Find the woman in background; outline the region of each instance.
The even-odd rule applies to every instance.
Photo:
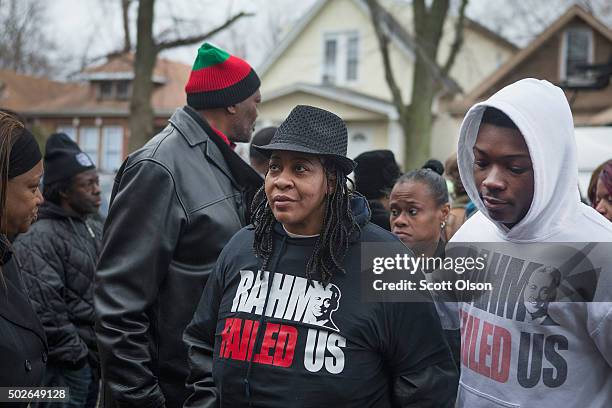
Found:
[[[444,243],[444,231],[450,210],[447,186],[442,176],[429,169],[417,169],[402,175],[396,182],[391,192],[389,202],[391,214],[390,219],[392,232],[418,255],[437,256],[443,253]]]
[[[423,168],[406,173],[399,178],[391,191],[389,204],[391,212],[390,221],[393,233],[418,256],[422,254],[426,257],[445,257],[445,228],[450,209],[447,185],[445,179],[433,170]],[[436,300],[436,307],[443,327],[446,340],[452,352],[453,358],[458,370],[460,369],[460,338],[458,312],[455,304]],[[426,270],[427,276],[432,270]],[[432,293],[435,299],[437,293]]]
[[[451,200],[451,208],[447,220],[444,239],[447,243],[475,209],[468,196],[463,186],[460,176],[457,163],[457,155],[455,153],[446,160],[445,167],[446,176],[452,185],[452,189],[449,188],[449,193]]]
[[[25,388],[39,386],[42,381],[47,359],[46,338],[41,324],[32,307],[18,270],[19,264],[11,249],[11,241],[19,233],[25,232],[36,218],[38,208],[43,199],[38,187],[43,173],[42,157],[37,142],[16,115],[0,110],[0,386]],[[26,401],[2,406],[21,407],[28,406]]]
[[[609,160],[601,166],[601,171],[597,177],[595,185],[594,196],[590,197],[593,207],[601,214],[609,220],[612,221],[612,160]]]
[[[594,170],[591,175],[588,186],[587,191],[588,204],[595,208],[595,198],[598,179],[601,172],[606,164],[612,160],[607,161],[602,163],[598,166]]]

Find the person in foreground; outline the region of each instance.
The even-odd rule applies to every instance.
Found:
[[[96,327],[104,386],[104,407],[176,408],[182,406],[186,397],[187,351],[182,342],[182,333],[192,317],[207,279],[221,251],[233,235],[249,222],[249,204],[263,180],[233,149],[236,142],[249,142],[257,114],[257,106],[261,100],[258,76],[248,63],[205,42],[199,49],[186,87],[187,105],[174,113],[165,129],[125,160],[116,177],[97,271],[94,298],[97,318]]]
[[[523,79],[504,88],[485,101],[472,106],[462,123],[458,147],[459,170],[467,193],[479,211],[464,223],[449,244],[468,242],[472,247],[492,242],[487,272],[498,289],[505,291],[504,295],[487,297],[460,304],[462,331],[462,368],[457,407],[609,407],[612,395],[612,305],[609,292],[610,266],[607,262],[595,263],[601,268],[599,284],[593,298],[607,300],[600,302],[560,302],[558,286],[568,287],[573,281],[563,281],[562,273],[553,268],[566,268],[567,264],[555,265],[573,253],[553,247],[554,257],[544,258],[541,251],[547,248],[542,243],[581,243],[600,243],[594,247],[581,244],[581,248],[593,248],[587,258],[594,262],[603,254],[597,254],[598,248],[608,249],[612,238],[612,225],[592,208],[579,202],[577,160],[572,114],[563,90],[546,81]]]
[[[26,232],[37,216],[38,208],[43,201],[39,186],[43,171],[42,157],[37,143],[33,135],[24,128],[24,124],[14,115],[0,110],[0,387],[12,387],[19,388],[40,386],[43,380],[47,359],[47,344],[44,330],[33,308],[19,271],[19,261],[13,252],[11,243],[17,234]],[[28,402],[2,403],[2,407],[28,407]]]
[[[241,406],[290,407],[453,407],[455,399],[457,376],[433,303],[369,303],[361,301],[360,243],[365,242],[398,242],[392,234],[370,223],[366,198],[349,193],[346,183],[348,174],[354,169],[354,162],[346,157],[347,131],[344,122],[332,113],[311,106],[297,106],[279,128],[269,145],[258,148],[271,157],[265,181],[254,202],[254,224],[238,232],[223,250],[207,284],[196,312],[184,335],[189,354],[190,373],[187,382],[191,394],[184,407]]]

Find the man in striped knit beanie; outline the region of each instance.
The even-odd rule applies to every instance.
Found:
[[[234,152],[234,143],[250,141],[260,101],[260,79],[247,62],[209,44],[200,47],[185,89],[187,105],[175,112],[164,130],[127,158],[116,177],[112,200],[105,229],[95,288],[96,328],[103,374],[105,407],[181,407],[186,397],[185,380],[189,372],[186,349],[182,342],[182,334],[193,315],[210,272],[223,248],[233,234],[250,222],[249,208],[253,195],[262,183],[261,177]]]

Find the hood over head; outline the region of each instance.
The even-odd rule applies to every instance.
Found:
[[[353,215],[357,224],[362,228],[370,220],[371,216],[371,211],[368,203],[366,199],[362,196],[358,194],[354,194],[351,199],[350,204]]]
[[[478,209],[492,222],[507,239],[520,241],[543,239],[555,233],[565,224],[565,220],[578,210],[580,199],[578,187],[577,151],[574,135],[573,117],[564,92],[558,87],[544,80],[530,78],[519,81],[505,87],[493,95],[486,101],[475,104],[467,113],[461,126],[458,147],[458,161],[459,171],[466,191]],[[479,186],[476,186],[473,174],[474,160],[473,149],[484,112],[487,107],[493,107],[505,113],[518,127],[526,142],[533,166],[534,186],[534,196],[529,210],[523,219],[510,229],[500,222],[492,220],[479,195]]]

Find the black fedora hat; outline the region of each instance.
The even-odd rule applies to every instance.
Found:
[[[257,150],[269,157],[273,151],[289,151],[306,153],[331,158],[335,160],[346,174],[352,172],[356,165],[354,161],[346,157],[348,136],[346,125],[340,117],[328,111],[308,105],[298,105],[292,110],[287,118],[279,127],[268,145],[253,147]]]

